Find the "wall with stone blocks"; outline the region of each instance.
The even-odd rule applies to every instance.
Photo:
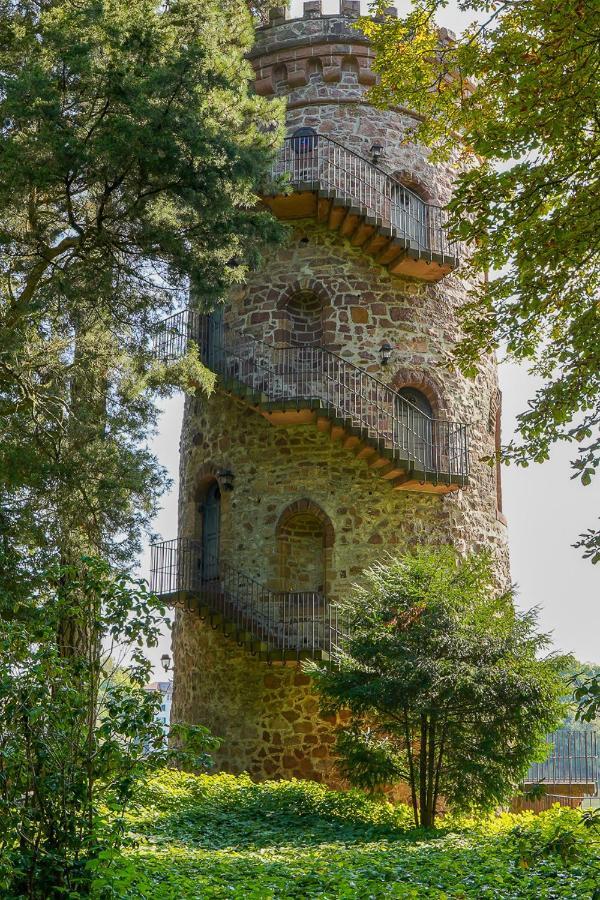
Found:
[[[208,725],[214,734],[224,738],[223,746],[213,755],[217,769],[237,774],[246,771],[257,780],[272,778],[307,778],[339,788],[346,786],[335,770],[332,752],[336,724],[345,720],[344,715],[336,719],[320,716],[317,699],[310,690],[310,678],[294,666],[270,666],[253,658],[197,617],[194,613],[177,611],[173,634],[177,654],[177,672],[185,672],[185,678],[176,678],[173,720],[184,718],[190,723]]]

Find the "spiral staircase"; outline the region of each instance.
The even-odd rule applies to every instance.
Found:
[[[246,334],[235,335],[214,327],[212,318],[190,308],[163,321],[155,342],[155,356],[165,362],[182,357],[191,341],[199,346],[201,359],[218,376],[217,389],[228,393],[253,409],[276,427],[302,425],[315,428],[366,464],[376,474],[387,481],[393,490],[447,493],[464,487],[469,479],[468,425],[427,416],[399,393],[370,374],[324,348],[307,346],[274,346]]]
[[[436,283],[459,266],[459,245],[447,237],[447,215],[443,208],[426,202],[377,165],[334,140],[321,134],[313,133],[287,138],[277,153],[272,167],[270,183],[263,192],[262,200],[277,217],[286,220],[312,218],[349,241],[352,245],[373,258],[392,274]]]

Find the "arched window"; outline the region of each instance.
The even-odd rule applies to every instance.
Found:
[[[392,187],[391,202],[391,221],[398,231],[400,236],[408,239],[411,249],[422,250],[428,250],[430,246],[429,234],[428,205],[417,193],[398,182]]]
[[[293,133],[291,143],[293,152],[291,161],[292,167],[292,181],[297,182],[312,182],[318,180],[318,133],[311,127],[300,127]]]
[[[305,592],[325,594],[327,583],[328,554],[333,542],[333,529],[325,513],[309,501],[300,501],[285,509],[279,521],[276,534],[279,582],[281,590],[285,592]]]
[[[220,527],[220,504],[221,496],[219,486],[216,481],[211,481],[202,499],[200,508],[202,532],[200,570],[203,581],[218,579],[219,571]]]
[[[414,460],[416,468],[421,468],[426,471],[434,468],[435,453],[433,429],[433,412],[430,402],[422,392],[409,386],[398,389],[397,414],[397,441],[403,450],[407,451],[409,459]]]

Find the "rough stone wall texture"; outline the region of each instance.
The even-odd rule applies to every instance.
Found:
[[[295,777],[321,781],[335,787],[346,786],[335,770],[332,754],[335,726],[340,721],[320,716],[318,701],[310,690],[310,678],[295,667],[270,666],[253,658],[234,644],[228,643],[221,633],[213,630],[193,613],[177,611],[173,634],[177,655],[177,671],[186,673],[176,683],[179,707],[173,714],[175,720],[181,720],[183,691],[185,694],[185,720],[193,724],[210,724],[213,733],[225,739],[221,749],[213,754],[219,770],[238,774],[245,771],[258,780]]]
[[[346,595],[366,567],[389,552],[403,553],[418,545],[451,543],[461,552],[489,547],[494,551],[499,583],[509,578],[506,527],[497,506],[496,470],[480,460],[494,451],[498,390],[494,358],[483,359],[477,377],[470,381],[445,365],[459,332],[455,311],[470,287],[455,273],[434,284],[399,279],[324,225],[307,220],[293,223],[287,245],[273,252],[243,288],[233,293],[225,309],[225,328],[236,335],[245,332],[276,346],[291,339],[319,344],[395,387],[414,386],[427,396],[437,417],[470,424],[471,473],[468,488],[446,495],[396,491],[361,460],[312,426],[276,427],[242,401],[217,390],[212,397],[187,401],[181,440],[179,535],[201,538],[198,504],[208,480],[225,467],[235,472],[235,490],[221,494],[221,553],[228,563],[273,589],[313,589],[322,582],[331,601]],[[237,648],[191,613],[178,611],[173,636],[175,671],[173,719],[204,723],[226,740],[216,759],[220,768],[235,772],[246,770],[255,778],[301,776],[338,784],[330,756],[334,723],[322,720],[305,676],[293,667],[271,668]],[[363,93],[372,81],[369,46],[339,17],[295,21],[264,31],[254,54],[259,89],[266,94],[279,88],[289,94],[289,129],[307,124],[366,155],[374,138],[382,139],[387,170],[421,186],[422,193],[442,203],[449,198],[455,170],[451,164],[433,167],[424,149],[399,143],[411,120],[404,111],[379,111],[367,106]],[[382,369],[378,350],[386,339],[394,349],[390,365]],[[302,571],[301,562],[312,546],[314,559]],[[300,541],[291,548],[296,525]],[[303,511],[294,526],[294,512]]]

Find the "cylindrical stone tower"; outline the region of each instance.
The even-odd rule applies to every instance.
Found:
[[[477,377],[470,381],[445,365],[459,333],[455,312],[469,291],[460,271],[461,248],[447,242],[441,208],[450,199],[455,167],[430,163],[427,150],[401,140],[413,121],[407,109],[378,110],[368,104],[367,91],[375,81],[369,42],[352,26],[360,4],[342,0],[340,14],[323,16],[318,2],[305,3],[304,17],[290,21],[275,11],[270,27],[262,29],[252,55],[259,94],[287,97],[288,137],[275,162],[276,186],[265,202],[290,225],[289,238],[226,304],[222,316],[203,317],[191,310],[185,320],[220,379],[212,397],[187,401],[181,441],[180,523],[178,540],[156,549],[155,566],[161,592],[179,602],[173,634],[175,672],[173,720],[204,724],[225,740],[215,759],[221,769],[260,778],[296,776],[337,783],[330,755],[334,722],[322,718],[299,661],[306,657],[330,658],[343,625],[337,618],[335,599],[347,594],[365,568],[388,552],[402,554],[421,544],[452,544],[460,551],[491,547],[501,581],[509,578],[506,524],[501,511],[498,472],[481,458],[493,455],[499,436],[499,396],[494,358],[482,359]]]

